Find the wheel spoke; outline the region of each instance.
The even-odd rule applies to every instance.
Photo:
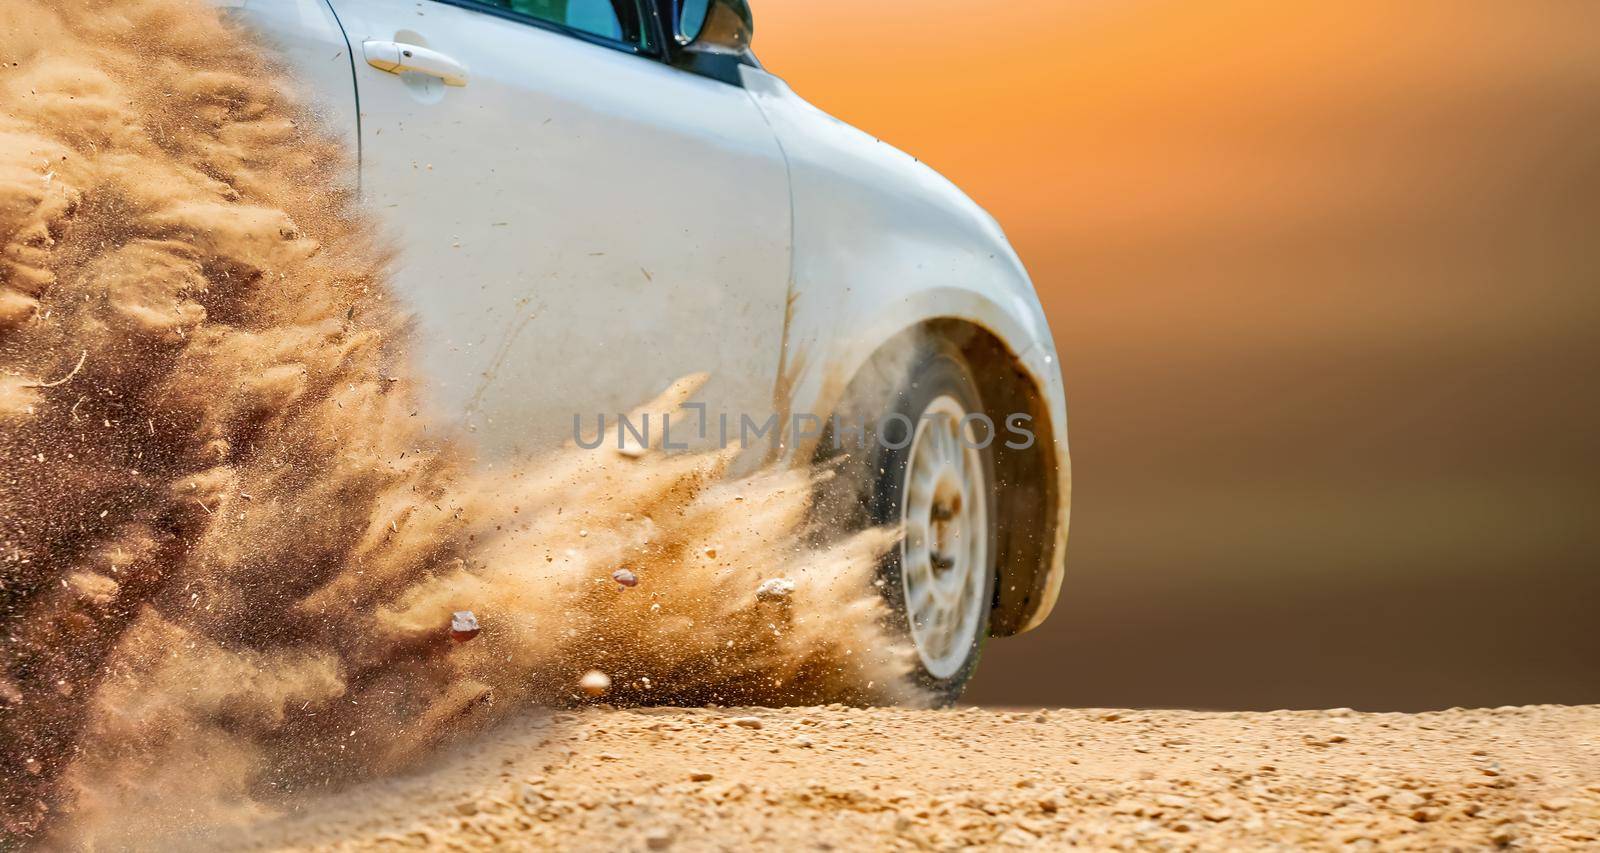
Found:
[[[909,450],[904,477],[901,520],[905,534],[901,548],[903,603],[916,649],[928,672],[939,678],[951,678],[961,671],[982,623],[983,592],[987,587],[987,525],[985,472],[977,449],[969,449],[965,409],[955,397],[946,395],[928,403]]]
[[[937,479],[937,469],[930,465],[920,465],[913,480],[914,492],[918,499],[917,507],[930,503],[936,487]]]
[[[918,576],[926,575],[929,564],[929,550],[926,541],[920,540],[914,543],[908,541],[904,559],[905,565],[904,569]]]

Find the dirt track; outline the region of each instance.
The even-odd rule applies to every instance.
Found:
[[[865,710],[839,708],[594,710],[529,717],[504,727],[417,773],[364,786],[305,806],[298,814],[211,841],[229,846],[373,849],[409,847],[620,849],[950,849],[974,845],[1210,849],[1358,846],[1385,849],[1593,849],[1600,846],[1600,707],[1541,706],[1414,715],[1331,712],[1219,713],[1071,710],[1038,712]]]

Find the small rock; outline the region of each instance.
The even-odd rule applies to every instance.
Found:
[[[612,579],[621,586],[625,588],[631,588],[637,586],[638,579],[635,573],[626,568],[620,568],[612,574]]]
[[[1026,847],[1036,845],[1039,840],[1038,836],[1020,827],[1012,827],[1001,834],[997,840],[1000,844],[1009,846]]]
[[[799,735],[794,739],[793,743],[796,747],[803,748],[811,748],[814,744],[811,738],[805,735]]]
[[[477,814],[479,810],[478,803],[471,801],[465,801],[458,803],[455,807],[456,814],[466,817],[473,816]]]
[[[752,716],[736,717],[731,720],[732,724],[739,727],[749,729],[761,729],[764,725],[760,718]]]
[[[756,597],[758,601],[785,601],[791,596],[796,587],[795,581],[785,578],[774,578],[763,581],[756,590]]]
[[[714,778],[712,773],[701,771],[694,772],[691,772],[688,777],[691,782],[705,782],[710,781]]]
[[[1510,845],[1517,837],[1515,832],[1511,826],[1501,826],[1493,831],[1490,836],[1490,841],[1500,847],[1505,847]]]
[[[1112,809],[1112,814],[1119,814],[1138,815],[1143,814],[1145,810],[1143,805],[1137,801],[1130,798],[1124,798],[1115,803]]]
[[[610,688],[612,683],[610,677],[605,673],[598,670],[591,670],[580,679],[579,686],[587,694],[592,697],[598,697],[606,693]]]
[[[1441,815],[1440,811],[1435,808],[1420,808],[1413,811],[1410,816],[1414,820],[1420,823],[1425,823],[1437,821]]]
[[[1412,791],[1402,791],[1390,797],[1389,804],[1400,811],[1407,811],[1419,808],[1426,802],[1425,798]]]
[[[481,632],[481,627],[475,615],[471,610],[453,612],[450,627],[450,635],[453,641],[461,643],[471,640]]]
[[[1206,820],[1214,822],[1221,822],[1226,821],[1232,818],[1233,814],[1231,810],[1225,807],[1217,807],[1206,810],[1202,815]]]
[[[667,850],[674,844],[674,833],[669,829],[662,827],[655,827],[646,831],[644,838],[647,849],[655,850]]]

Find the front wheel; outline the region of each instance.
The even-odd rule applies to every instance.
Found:
[[[956,347],[938,339],[919,346],[896,382],[872,376],[882,390],[874,394],[855,387],[847,402],[848,418],[861,417],[879,427],[860,447],[837,447],[829,434],[818,455],[839,466],[839,476],[827,486],[823,506],[843,516],[850,527],[898,526],[904,534],[880,562],[878,585],[889,608],[891,627],[917,649],[917,681],[944,701],[955,701],[975,671],[988,630],[995,585],[995,481],[990,434],[974,419],[985,412],[971,369]]]

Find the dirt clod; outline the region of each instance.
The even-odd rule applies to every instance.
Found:
[[[476,637],[481,631],[481,627],[476,617],[472,611],[457,611],[452,614],[450,629],[450,636],[455,642],[460,643],[468,641]]]

